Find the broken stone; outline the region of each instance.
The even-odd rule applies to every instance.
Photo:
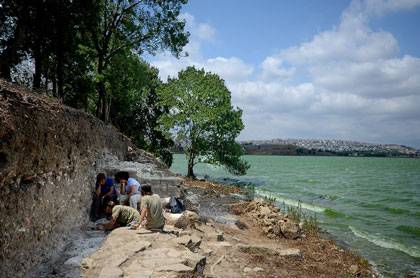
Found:
[[[224,241],[224,236],[222,232],[219,232],[216,237],[217,241]]]
[[[201,243],[201,238],[195,235],[190,236],[186,235],[176,239],[176,241],[177,243],[185,246],[189,249],[194,252],[198,249]]]
[[[225,241],[221,242],[209,242],[208,245],[211,246],[217,247],[221,247],[225,248],[232,247],[232,246],[229,242]]]
[[[277,250],[277,254],[280,256],[292,256],[300,257],[302,254],[300,250],[295,248],[290,248],[286,249],[283,249]]]
[[[352,274],[356,274],[358,271],[359,270],[357,265],[351,265],[349,269],[349,270]]]
[[[264,269],[259,267],[257,267],[253,268],[253,271],[256,272],[260,272],[264,271]]]
[[[260,207],[260,215],[264,217],[268,217],[266,216],[270,215],[271,211],[271,209],[265,206],[261,206],[263,207]]]
[[[190,211],[185,211],[181,216],[176,222],[174,226],[178,228],[185,229],[189,227],[194,227],[196,222],[198,222],[199,218],[198,214],[194,212]]]
[[[288,222],[282,222],[279,224],[281,231],[281,233],[285,238],[290,239],[294,239],[298,238],[301,234],[301,230],[298,224],[294,223],[290,221],[286,221]]]

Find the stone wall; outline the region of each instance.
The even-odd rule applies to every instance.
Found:
[[[139,162],[152,164],[157,169],[168,172],[163,164],[144,151],[136,150],[125,136],[115,130],[112,126],[108,126],[87,113],[64,106],[54,99],[29,92],[23,89],[0,80],[0,277],[10,277],[23,276],[35,265],[49,259],[65,242],[66,236],[75,228],[79,227],[88,220],[88,212],[96,174],[102,170],[103,159],[111,155],[120,160],[132,159]]]

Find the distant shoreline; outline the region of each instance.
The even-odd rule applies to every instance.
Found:
[[[409,158],[420,159],[420,155],[413,156],[401,155],[395,155],[375,154],[360,154],[356,155],[352,154],[343,154],[327,152],[318,152],[314,154],[307,153],[303,154],[277,153],[279,152],[266,153],[268,152],[249,152],[245,151],[244,155],[251,155],[274,156],[285,156],[308,157],[341,157],[364,158],[368,157],[377,158]],[[174,151],[172,151],[172,154],[183,154],[183,152],[178,150]]]
[[[355,157],[386,157],[409,158],[420,158],[420,150],[407,146],[395,144],[377,144],[340,140],[328,140],[306,139],[273,139],[271,140],[251,140],[238,142],[243,147],[245,155],[273,155],[296,156],[332,156]],[[171,150],[175,153],[182,153],[184,148],[179,144],[175,144],[175,147]]]

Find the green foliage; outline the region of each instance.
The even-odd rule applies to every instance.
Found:
[[[90,112],[106,122],[111,122],[132,139],[135,144],[158,155],[170,166],[173,157],[169,149],[174,143],[156,128],[157,120],[162,113],[166,113],[165,108],[157,103],[156,89],[161,85],[157,70],[142,62],[139,56],[145,52],[154,53],[161,50],[168,50],[174,55],[178,57],[188,41],[189,33],[184,30],[185,21],[179,17],[182,6],[186,4],[188,0],[97,0],[49,1],[0,0],[0,77],[17,80],[37,90],[44,89],[49,94],[60,98],[65,104]],[[26,60],[31,59],[22,74],[16,72],[15,66]]]
[[[115,56],[111,61],[112,69],[105,72],[104,76],[107,81],[107,89],[112,95],[111,102],[112,104],[110,113],[113,123],[123,132],[132,139],[136,145],[153,153],[160,157],[169,167],[172,162],[172,156],[170,149],[173,144],[172,140],[168,140],[161,131],[155,129],[158,117],[162,114],[166,112],[165,108],[158,104],[156,90],[162,84],[158,76],[158,70],[152,67],[140,59],[137,54],[128,51]]]
[[[277,199],[275,196],[271,195],[267,196],[263,196],[263,201],[269,204],[275,204]]]
[[[283,205],[286,212],[291,219],[299,223],[301,222],[301,221],[304,217],[304,213],[303,213],[300,201],[299,201],[297,206],[286,206],[284,203]]]
[[[301,202],[299,201],[297,206],[286,206],[283,202],[283,210],[287,213],[290,218],[298,223],[303,223],[303,229],[306,233],[310,235],[317,236],[320,230],[320,228],[318,218],[316,214],[312,214],[306,213],[302,210]]]
[[[161,105],[169,108],[169,113],[161,115],[159,119],[160,128],[169,137],[174,134],[175,140],[181,144],[188,159],[188,177],[194,177],[193,168],[195,164],[202,162],[226,166],[227,170],[234,174],[244,174],[250,166],[239,157],[243,154],[243,149],[235,140],[244,126],[241,119],[242,111],[238,108],[233,108],[231,104],[231,96],[223,81],[218,75],[189,67],[178,73],[178,78],[170,79],[158,92]]]
[[[158,0],[147,1],[135,0],[111,0],[109,1],[97,1],[97,11],[98,15],[93,23],[88,30],[92,49],[96,55],[95,60],[98,100],[96,113],[98,117],[106,122],[110,121],[110,109],[112,94],[108,90],[106,82],[103,77],[105,72],[111,68],[112,61],[116,55],[132,51],[140,55],[144,52],[148,52],[154,54],[156,51],[168,49],[177,57],[188,42],[189,33],[184,31],[185,21],[178,17],[182,6],[188,2],[185,0],[168,0],[164,1]]]
[[[306,215],[304,216],[303,225],[303,230],[308,234],[312,235],[317,236],[320,230],[318,218],[317,218],[316,214],[314,215]]]

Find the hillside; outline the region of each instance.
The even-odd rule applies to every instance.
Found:
[[[410,147],[394,144],[375,144],[341,140],[327,140],[305,139],[274,139],[272,140],[254,140],[242,141],[241,144],[244,147],[246,154],[273,155],[308,155],[329,156],[333,155],[342,156],[363,156],[386,157],[420,157],[420,151]]]

